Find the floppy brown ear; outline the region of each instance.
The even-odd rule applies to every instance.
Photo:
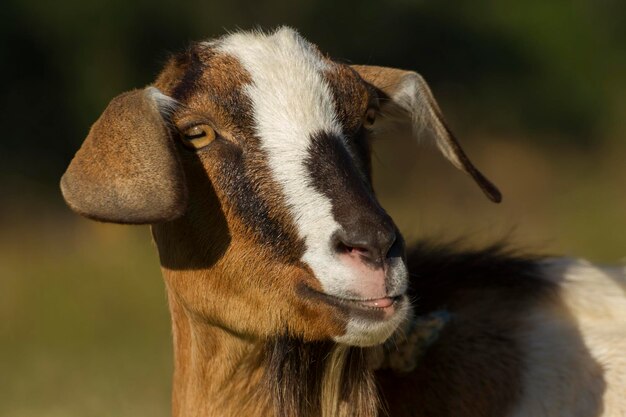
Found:
[[[120,223],[139,224],[155,223],[175,219],[185,211],[187,195],[182,169],[165,118],[175,105],[174,100],[160,93],[156,88],[150,87],[143,90],[134,90],[120,95],[113,99],[100,117],[95,123],[61,179],[61,188],[64,199],[73,210],[84,216],[101,221]]]
[[[502,198],[499,191],[470,161],[446,124],[438,105],[427,83],[418,73],[392,68],[356,65],[351,67],[356,70],[364,80],[375,87],[381,94],[381,108],[383,115],[401,122],[410,122],[417,134],[422,130],[426,130],[433,135],[439,149],[443,154],[454,166],[470,175],[483,191],[488,198],[495,202],[500,202]]]

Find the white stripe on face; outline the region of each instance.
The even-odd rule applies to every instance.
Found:
[[[332,65],[323,60],[316,48],[291,29],[283,28],[270,35],[259,33],[239,33],[230,35],[210,45],[218,51],[235,57],[250,75],[252,81],[244,90],[252,102],[256,133],[267,156],[270,169],[275,180],[282,189],[289,210],[294,219],[299,235],[305,241],[305,251],[302,260],[310,266],[325,293],[343,298],[352,298],[359,288],[359,274],[345,263],[339,261],[334,249],[332,237],[342,227],[333,217],[331,200],[314,188],[306,164],[313,135],[322,133],[343,138],[342,129],[337,116],[330,87],[323,78],[323,72],[332,70]],[[348,333],[362,333],[362,325],[348,326]],[[354,337],[346,333],[347,341],[352,341]],[[388,322],[381,327],[396,327]]]
[[[333,218],[331,202],[310,184],[310,178],[305,164],[312,135],[322,132],[342,136],[342,130],[336,115],[330,90],[321,73],[329,68],[314,47],[291,29],[283,28],[271,35],[256,33],[237,33],[226,38],[217,46],[217,50],[235,56],[250,74],[253,82],[244,89],[252,101],[257,134],[268,157],[271,170],[277,183],[281,185],[301,237],[305,240],[306,250],[303,259],[313,270],[326,292],[339,295],[346,293],[346,278],[351,275],[348,269],[336,261],[331,245],[331,235],[341,227]]]

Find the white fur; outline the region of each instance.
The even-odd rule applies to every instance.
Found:
[[[154,87],[147,87],[144,91],[156,104],[160,112],[163,116],[168,117],[171,115],[178,105],[178,102],[174,99],[164,94],[158,89]]]
[[[306,247],[302,260],[310,266],[325,292],[338,297],[349,298],[358,288],[358,274],[338,259],[332,246],[331,236],[341,228],[332,215],[331,201],[314,188],[305,164],[312,135],[323,132],[343,138],[341,126],[337,119],[330,89],[321,74],[332,66],[322,59],[315,47],[290,28],[282,28],[271,34],[250,32],[233,34],[212,45],[222,52],[236,57],[251,76],[252,83],[246,86],[245,91],[252,101],[257,134],[268,157],[271,170],[275,180],[282,188],[287,204]],[[349,324],[345,340],[360,339],[366,331],[361,322]],[[380,325],[386,329],[389,323]],[[366,330],[375,333],[376,328]]]
[[[582,261],[563,259],[555,259],[547,262],[542,266],[547,278],[558,284],[559,292],[555,300],[537,306],[528,316],[527,329],[522,336],[522,346],[525,356],[524,390],[522,400],[510,417],[577,416],[626,416],[626,279],[624,269],[603,269]]]

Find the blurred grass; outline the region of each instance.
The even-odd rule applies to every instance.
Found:
[[[41,417],[170,415],[171,341],[164,288],[160,276],[157,256],[147,227],[105,225],[78,218],[63,207],[59,197],[39,199],[34,191],[29,198],[6,204],[0,214],[0,417]],[[397,138],[378,141],[375,147],[375,175],[379,196],[409,240],[426,236],[452,239],[462,237],[471,245],[507,237],[514,245],[533,251],[586,257],[597,262],[616,262],[626,256],[626,171],[624,147],[609,146],[592,150],[542,146],[516,138],[461,140],[474,161],[503,191],[504,201],[500,206],[489,202],[469,179],[447,164],[432,147],[418,146],[415,140]]]
[[[51,416],[169,416],[170,370],[170,335],[165,293],[161,282],[156,253],[150,242],[147,228],[127,228],[98,224],[75,218],[68,213],[57,213],[44,222],[37,220],[38,212],[48,208],[44,206],[20,215],[33,221],[4,225],[0,241],[0,340],[2,352],[0,356],[0,415],[10,417]]]

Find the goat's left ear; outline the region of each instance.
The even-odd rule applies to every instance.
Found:
[[[428,85],[422,77],[416,72],[384,67],[355,65],[351,67],[358,72],[362,79],[376,88],[381,97],[381,114],[391,122],[409,122],[416,133],[425,130],[434,136],[437,146],[443,154],[454,166],[470,175],[490,200],[499,203],[502,199],[500,191],[472,164],[446,124],[436,101]]]

